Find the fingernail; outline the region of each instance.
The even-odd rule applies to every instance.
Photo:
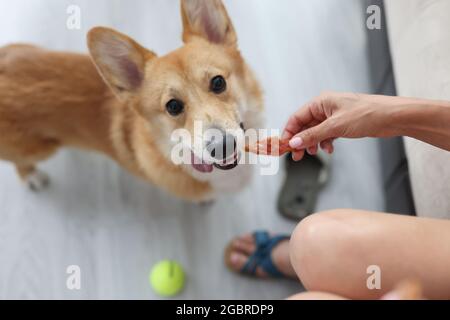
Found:
[[[290,140],[289,145],[291,148],[298,149],[302,147],[303,143],[303,142],[302,138],[298,137],[294,137],[294,138]]]

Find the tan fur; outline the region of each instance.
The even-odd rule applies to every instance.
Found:
[[[180,197],[195,201],[209,199],[214,191],[210,183],[196,178],[182,166],[175,166],[170,160],[170,133],[177,128],[192,130],[193,120],[200,120],[207,124],[213,123],[229,129],[238,128],[240,121],[246,121],[252,126],[252,119],[239,119],[238,106],[243,100],[252,105],[246,112],[250,114],[262,112],[261,93],[257,83],[240,55],[235,42],[228,42],[234,36],[234,29],[225,28],[221,35],[226,35],[221,43],[215,43],[195,34],[195,28],[188,27],[187,17],[193,13],[183,10],[185,46],[163,57],[158,57],[126,36],[110,29],[96,28],[89,33],[88,43],[95,66],[88,55],[49,51],[28,45],[11,45],[0,49],[0,158],[14,163],[20,175],[24,178],[35,170],[35,164],[48,158],[61,147],[67,146],[99,151],[114,159],[133,173],[146,179]],[[230,87],[221,97],[210,94],[208,90],[209,79],[218,73],[226,77]],[[178,117],[171,117],[165,109],[165,103],[174,96],[182,98],[186,105],[186,112]],[[126,59],[125,70],[116,64],[116,59]],[[202,6],[203,0],[186,0],[187,3]],[[214,0],[216,10],[225,10],[219,1]]]

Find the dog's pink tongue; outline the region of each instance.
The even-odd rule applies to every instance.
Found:
[[[193,167],[198,171],[204,173],[209,173],[213,171],[213,166],[208,164],[192,164]]]
[[[209,173],[213,171],[213,165],[208,164],[204,163],[201,159],[197,158],[192,152],[191,155],[191,162],[194,169],[200,172],[205,173]]]

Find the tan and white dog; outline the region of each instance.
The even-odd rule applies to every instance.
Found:
[[[102,152],[115,160],[130,171],[179,197],[193,201],[206,201],[223,192],[234,191],[244,184],[249,176],[250,166],[236,165],[235,137],[225,133],[229,130],[241,130],[260,127],[263,107],[261,90],[254,76],[239,52],[235,30],[223,5],[220,0],[181,0],[184,46],[162,57],[146,49],[130,38],[111,29],[99,27],[89,31],[88,44],[91,56],[50,51],[28,45],[16,44],[0,48],[0,159],[12,162],[16,167],[19,175],[33,190],[44,186],[48,180],[47,176],[36,168],[37,163],[48,158],[62,146],[75,147]],[[194,164],[176,165],[171,159],[171,151],[174,146],[171,135],[175,129],[185,129],[194,135],[194,124],[200,120],[203,128],[214,128],[224,133],[223,138],[212,141],[202,140],[204,148],[216,147],[220,149],[233,145],[233,157],[225,152],[219,156],[213,152],[208,160],[191,149]]]

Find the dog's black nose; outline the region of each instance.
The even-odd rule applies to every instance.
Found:
[[[207,149],[211,156],[213,158],[219,161],[223,161],[231,158],[235,154],[237,146],[236,138],[232,135],[224,132],[222,130],[222,135],[220,138],[216,137],[207,145]]]

